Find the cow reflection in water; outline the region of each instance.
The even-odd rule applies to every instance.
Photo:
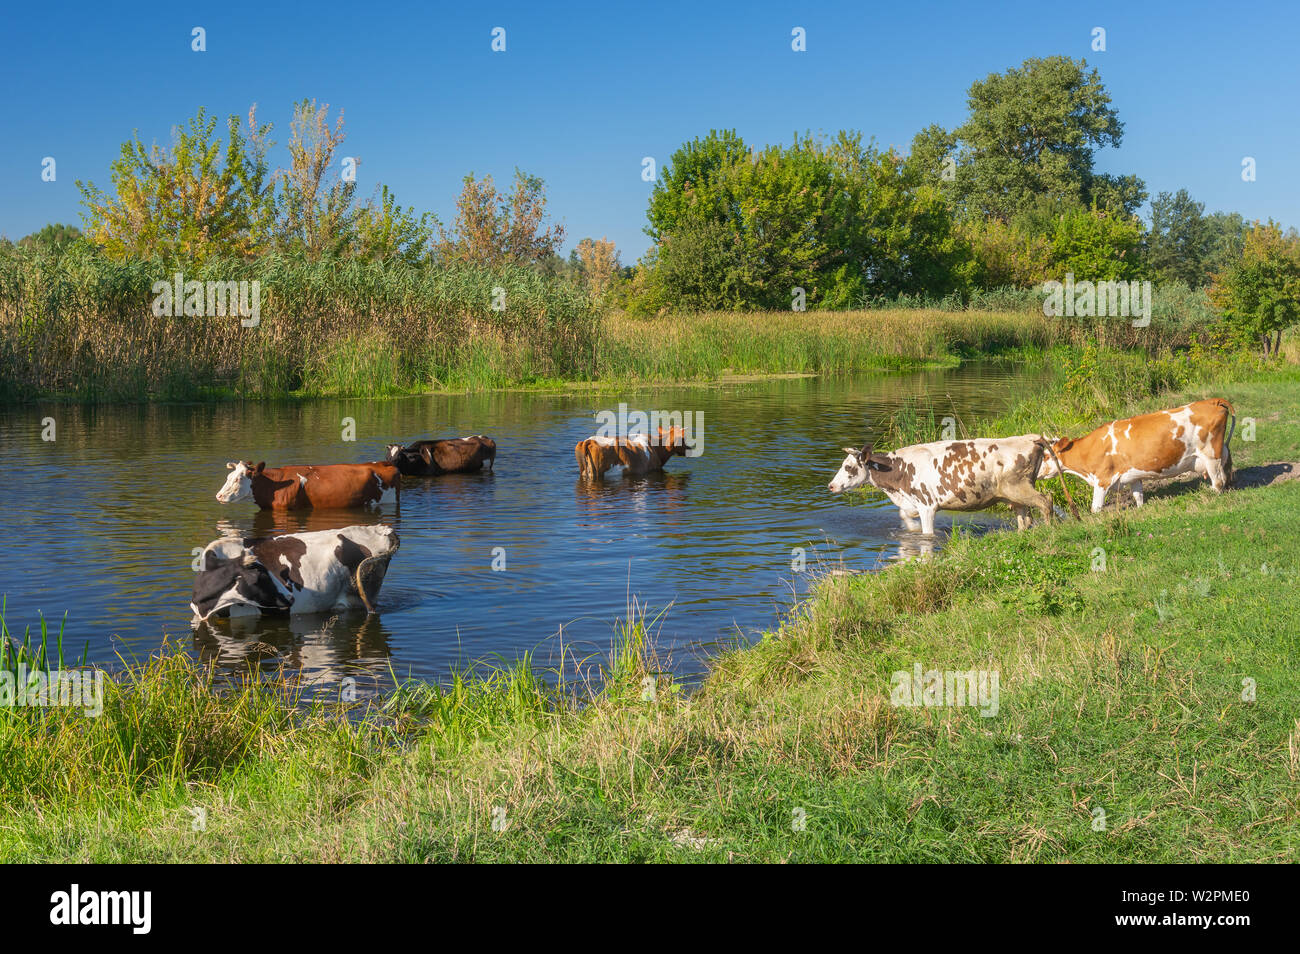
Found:
[[[397,515],[386,515],[378,511],[324,509],[287,511],[261,510],[252,513],[247,526],[253,536],[266,536],[284,533],[296,533],[329,530],[354,525],[363,526],[386,525],[400,531],[401,521]],[[236,533],[245,532],[241,527]],[[223,521],[217,524],[220,530]]]
[[[1009,529],[1012,525],[1007,519],[994,516],[976,516],[964,515],[964,519],[954,520],[950,532],[930,535],[901,531],[890,535],[897,545],[897,560],[920,559],[928,559],[952,537],[958,533],[965,537],[977,537],[994,530]]]
[[[283,670],[301,687],[331,686],[350,676],[356,679],[359,698],[391,683],[390,660],[390,634],[378,617],[361,611],[328,615],[322,614],[276,618],[242,617],[197,624],[193,632],[194,646],[199,658],[231,676],[246,675],[251,671],[272,672]]]
[[[611,506],[625,513],[665,513],[679,510],[686,505],[691,473],[658,471],[639,477],[629,476],[617,481],[593,481],[579,477],[575,482],[575,497],[580,513],[588,516],[605,515]]]
[[[901,561],[912,559],[930,559],[936,548],[936,538],[932,535],[900,534],[896,536],[897,542],[897,558]]]

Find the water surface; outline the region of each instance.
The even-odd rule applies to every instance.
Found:
[[[634,597],[653,620],[657,647],[681,677],[699,673],[721,641],[750,639],[772,626],[811,577],[791,570],[793,549],[803,548],[810,568],[872,569],[917,549],[917,536],[900,529],[895,507],[853,494],[833,498],[825,489],[843,457],[840,447],[861,445],[869,429],[908,401],[967,423],[1003,410],[1025,374],[1007,364],[979,363],[948,371],[766,380],[711,387],[660,387],[610,394],[508,392],[415,398],[80,408],[55,405],[0,409],[0,444],[8,470],[0,580],[11,630],[67,612],[67,640],[99,665],[150,654],[166,635],[233,672],[251,665],[292,667],[309,685],[329,688],[352,675],[362,693],[388,683],[390,672],[438,681],[458,665],[518,659],[526,651],[543,667],[608,651]],[[394,525],[401,537],[374,617],[361,613],[191,625],[192,552],[229,529],[245,534],[338,527],[378,521]],[[479,433],[493,436],[499,448],[494,472],[405,480],[400,509],[271,515],[248,502],[224,506],[215,500],[229,461],[241,458],[275,464],[374,461],[388,442]],[[596,486],[578,480],[572,445],[596,431],[596,414],[622,402],[634,409],[703,412],[704,455],[670,460],[666,472],[637,480],[612,472]],[[56,441],[40,439],[46,417],[55,418]],[[355,442],[343,441],[344,418],[355,420]]]

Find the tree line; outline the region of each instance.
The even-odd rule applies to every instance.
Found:
[[[1082,61],[1060,56],[1036,59],[973,83],[968,93],[968,117],[953,131],[933,125],[916,134],[907,152],[879,148],[856,132],[796,136],[789,146],[754,147],[733,131],[712,131],[679,147],[663,170],[650,196],[646,233],[653,243],[622,290],[625,308],[648,315],[668,310],[843,308],[902,298],[968,298],[979,289],[1030,289],[1069,274],[1088,281],[1143,280],[1203,290],[1241,336],[1275,352],[1282,330],[1296,321],[1300,294],[1300,236],[1273,223],[1248,223],[1238,213],[1207,212],[1185,189],[1154,196],[1149,225],[1136,215],[1149,196],[1144,182],[1135,175],[1114,176],[1096,171],[1097,153],[1121,144],[1124,128],[1097,71]]]
[[[202,109],[163,147],[132,137],[111,166],[109,191],[82,181],[84,235],[72,226],[49,226],[18,244],[56,249],[81,240],[108,257],[200,263],[212,255],[253,257],[271,252],[312,260],[342,258],[430,265],[526,266],[571,281],[599,300],[644,316],[673,311],[858,307],[903,298],[968,300],[982,289],[1030,289],[1068,274],[1091,282],[1139,279],[1201,291],[1242,336],[1275,353],[1283,330],[1300,319],[1300,237],[1273,222],[1253,223],[1233,212],[1209,212],[1184,189],[1152,198],[1149,224],[1137,217],[1149,195],[1140,177],[1097,172],[1098,151],[1120,145],[1125,128],[1097,71],[1084,61],[1057,56],[1034,59],[971,84],[966,121],[952,131],[933,124],[915,135],[907,152],[880,148],[854,130],[828,136],[796,135],[790,145],[749,145],[733,130],[716,131],[682,144],[661,170],[648,202],[646,230],[652,246],[633,267],[624,267],[608,239],[584,238],[563,258],[564,226],[549,222],[544,181],[519,170],[504,190],[489,176],[466,175],[451,224],[401,205],[385,185],[363,201],[357,194],[355,158],[343,156],[344,117],[311,99],[295,103],[289,127],[287,167],[271,168],[272,126],[258,121],[256,106],[223,124]]]

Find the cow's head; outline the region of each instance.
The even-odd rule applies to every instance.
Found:
[[[387,445],[387,454],[386,461],[390,463],[397,463],[403,451],[402,445],[398,444]]]
[[[255,468],[251,462],[228,462],[227,467],[231,472],[222,487],[215,496],[218,501],[226,504],[242,500],[249,499],[252,495],[252,478],[263,471],[265,467],[265,463],[258,463]]]
[[[685,441],[686,433],[683,427],[671,426],[668,429],[659,426],[655,443],[659,446],[671,449],[670,456],[687,456],[688,450]]]
[[[288,610],[293,602],[278,589],[271,572],[250,553],[232,558],[224,558],[211,549],[204,553],[204,565],[196,579],[191,607],[197,617],[204,620],[221,610],[234,606],[247,606],[263,610]]]
[[[831,493],[839,493],[845,490],[856,488],[871,480],[871,471],[883,469],[883,465],[872,459],[872,446],[869,442],[859,449],[843,448],[847,455],[835,476],[827,486]]]
[[[1058,476],[1061,469],[1058,465],[1058,456],[1072,448],[1074,443],[1072,439],[1064,437],[1054,440],[1044,437],[1039,442],[1044,449],[1043,459],[1038,472],[1037,479],[1042,480]]]

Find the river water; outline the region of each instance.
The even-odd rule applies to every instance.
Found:
[[[722,643],[751,639],[774,625],[819,569],[869,570],[916,551],[916,536],[901,529],[894,506],[853,494],[834,498],[826,489],[844,454],[905,403],[969,423],[1000,412],[1026,378],[1014,365],[982,361],[946,371],[759,380],[705,387],[657,387],[612,394],[507,392],[394,399],[100,407],[38,406],[0,408],[0,446],[7,469],[0,576],[9,630],[17,636],[42,613],[56,630],[66,612],[65,643],[97,664],[112,665],[155,652],[167,637],[229,671],[287,666],[314,691],[352,675],[361,694],[390,685],[393,674],[440,681],[454,668],[515,661],[528,651],[540,667],[559,667],[609,650],[632,599],[644,609],[660,655],[678,676],[691,678]],[[402,538],[373,617],[362,613],[191,625],[192,552],[231,528],[247,534],[371,523],[391,523]],[[264,460],[269,464],[375,461],[389,442],[486,433],[499,443],[494,472],[404,481],[400,509],[269,515],[248,502],[225,506],[215,500],[230,459]],[[703,455],[671,459],[664,473],[633,480],[613,471],[595,486],[578,480],[572,445],[598,430],[597,413],[620,405],[702,415]],[[804,552],[808,570],[793,570],[797,547]],[[355,441],[343,440],[348,417],[355,423]],[[949,529],[954,515],[942,515],[938,532]],[[960,516],[963,522],[987,523],[993,518]]]

